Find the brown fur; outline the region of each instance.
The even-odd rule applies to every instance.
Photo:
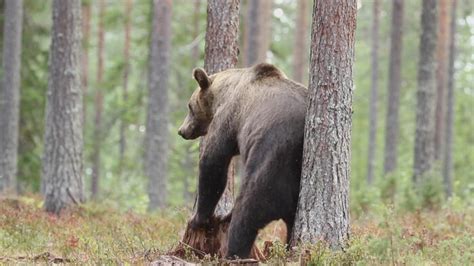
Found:
[[[197,211],[189,225],[196,228],[208,226],[217,203],[225,188],[229,163],[233,156],[240,154],[244,163],[243,179],[241,191],[236,200],[229,229],[228,251],[227,256],[245,258],[249,255],[251,247],[258,231],[273,220],[283,219],[287,225],[288,236],[291,235],[298,198],[300,178],[307,90],[302,85],[290,80],[277,68],[268,64],[260,64],[251,68],[231,69],[209,76],[201,69],[196,69],[193,73],[200,86],[193,94],[189,102],[190,111],[179,131],[180,135],[187,139],[193,139],[203,135],[199,172],[199,182]]]

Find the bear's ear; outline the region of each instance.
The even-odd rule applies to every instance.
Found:
[[[210,87],[211,83],[211,82],[207,74],[204,69],[200,68],[195,68],[193,71],[193,76],[194,78],[197,82],[202,90],[206,90]]]

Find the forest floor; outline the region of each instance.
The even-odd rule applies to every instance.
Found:
[[[42,202],[37,195],[15,199],[0,199],[0,264],[44,263],[107,264],[148,264],[175,247],[179,240],[189,215],[188,211],[175,209],[159,214],[138,214],[131,211],[125,212],[113,211],[104,206],[89,203],[63,214],[59,217],[47,214],[41,208]],[[368,213],[353,218],[351,226],[352,235],[349,247],[343,252],[331,252],[322,245],[316,245],[296,248],[291,255],[278,240],[273,244],[267,264],[271,265],[288,263],[298,265],[302,254],[315,265],[337,265],[346,264],[378,265],[382,264],[401,265],[468,265],[474,263],[474,208],[469,208],[459,211],[447,207],[434,211],[397,212],[387,207],[378,214]],[[258,239],[258,245],[262,246],[264,241],[275,241],[279,235],[284,235],[284,226],[280,223],[273,223],[261,232]],[[197,262],[217,262],[216,258],[206,258],[199,260],[191,256],[187,260]]]

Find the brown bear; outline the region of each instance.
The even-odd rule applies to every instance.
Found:
[[[281,219],[286,223],[289,241],[294,223],[300,186],[307,90],[304,86],[289,79],[273,65],[262,63],[250,68],[230,69],[208,76],[204,70],[199,68],[193,71],[193,75],[199,86],[191,96],[188,106],[188,113],[178,133],[185,139],[193,139],[203,136],[199,166],[199,177],[197,211],[190,223],[191,228],[207,227],[226,185],[228,167],[233,156],[240,154],[243,165],[242,185],[233,210],[228,234],[228,258],[247,258],[259,230],[273,220]]]

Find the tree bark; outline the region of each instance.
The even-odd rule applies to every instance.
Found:
[[[378,66],[379,35],[379,27],[380,5],[379,0],[373,0],[373,13],[372,36],[372,40],[371,63],[372,67],[371,80],[371,96],[370,101],[369,120],[370,124],[369,135],[367,176],[367,180],[368,184],[372,184],[374,179],[374,170],[376,161],[375,152],[376,154],[377,130],[377,119],[378,97],[378,75],[379,71]]]
[[[170,63],[171,43],[171,14],[172,4],[171,0],[153,0],[153,15],[152,34],[150,48],[149,76],[148,77],[149,95],[147,117],[147,128],[145,140],[146,146],[145,170],[149,179],[148,194],[150,200],[148,210],[153,211],[159,208],[165,208],[167,196],[166,184],[168,156],[168,80]]]
[[[205,69],[209,75],[222,71],[226,69],[236,67],[238,55],[239,5],[240,0],[208,0],[207,13],[207,23],[205,47]],[[217,206],[215,213],[218,215],[223,215],[227,214],[232,210],[234,199],[234,162],[232,162],[229,168],[228,180],[226,188]]]
[[[304,76],[307,71],[307,63],[308,65],[307,56],[307,40],[308,36],[307,25],[307,8],[309,1],[305,0],[299,0],[297,10],[296,33],[294,46],[293,53],[293,79],[298,82],[303,83]]]
[[[434,154],[434,121],[435,115],[434,111],[436,95],[435,78],[435,68],[436,66],[435,55],[437,36],[437,0],[423,0],[421,26],[422,30],[420,44],[420,57],[418,67],[418,84],[417,99],[416,122],[414,161],[414,172],[413,179],[415,183],[418,183],[420,178],[431,170],[433,164]]]
[[[272,5],[272,0],[249,0],[247,7],[247,23],[246,21],[247,28],[246,33],[247,35],[245,39],[247,42],[245,46],[245,62],[246,66],[251,66],[257,63],[264,62],[266,61],[266,54],[270,44]]]
[[[133,5],[132,0],[125,0],[125,8],[124,39],[124,46],[123,55],[124,59],[123,82],[123,102],[125,105],[128,101],[128,80],[130,69],[130,44],[131,22],[131,14]],[[120,125],[119,139],[119,168],[121,173],[125,155],[126,149],[126,133],[127,123],[126,118],[122,117]]]
[[[436,68],[436,85],[437,91],[436,98],[435,121],[435,128],[434,132],[435,136],[434,149],[434,155],[436,160],[441,160],[442,158],[444,147],[444,140],[445,124],[447,83],[449,51],[449,27],[450,23],[449,18],[449,0],[439,0],[439,18],[436,55],[436,59],[437,63]]]
[[[6,0],[4,3],[5,17],[4,15],[3,56],[3,81],[0,87],[0,192],[9,190],[11,192],[16,191],[17,160],[18,150],[19,120],[20,102],[20,76],[22,40],[23,0]]]
[[[447,95],[446,104],[447,108],[446,112],[445,135],[444,133],[445,140],[444,151],[443,174],[444,187],[446,195],[448,198],[452,196],[452,183],[453,161],[452,155],[454,120],[454,82],[454,77],[455,69],[454,65],[456,54],[456,40],[455,36],[456,32],[456,22],[457,0],[452,0],[451,5],[450,30],[449,33],[449,52],[448,75]]]
[[[301,188],[293,235],[292,243],[315,243],[321,240],[325,241],[334,249],[343,248],[349,236],[349,187],[351,152],[352,97],[353,89],[352,69],[354,58],[354,48],[357,6],[356,0],[346,1],[339,0],[331,2],[314,1],[310,65],[309,99],[305,125],[303,164],[301,182]]]
[[[397,167],[397,152],[398,144],[399,122],[399,108],[401,80],[401,56],[403,39],[403,22],[404,0],[393,0],[392,10],[391,33],[391,41],[389,65],[388,104],[387,102],[386,125],[384,167],[384,175],[393,172]]]
[[[52,39],[50,58],[50,75],[49,79],[44,146],[43,167],[42,177],[45,181],[45,210],[52,213],[59,214],[61,210],[69,206],[83,201],[83,181],[82,177],[83,169],[82,153],[83,155],[82,93],[80,73],[81,49],[81,0],[53,0],[53,16]]]
[[[99,184],[101,164],[102,129],[103,98],[102,88],[104,67],[104,20],[106,4],[104,0],[100,0],[99,3],[98,36],[98,46],[97,53],[98,59],[96,83],[95,106],[94,133],[94,138],[92,160],[91,195],[92,199],[97,199],[99,192]]]

